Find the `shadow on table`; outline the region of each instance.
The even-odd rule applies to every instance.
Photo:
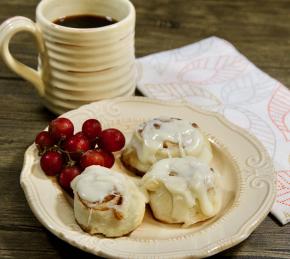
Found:
[[[88,253],[81,250],[75,247],[74,247],[58,238],[52,234],[48,231],[46,231],[48,240],[58,253],[59,254],[59,258],[67,258],[71,259],[78,258],[86,259],[90,259],[103,258]]]

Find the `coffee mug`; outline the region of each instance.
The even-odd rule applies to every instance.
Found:
[[[9,68],[33,84],[42,98],[44,105],[53,112],[60,114],[90,102],[103,99],[134,94],[136,83],[136,74],[134,44],[135,16],[135,10],[132,4],[127,0],[42,0],[38,5],[36,11],[36,23],[25,17],[14,17],[7,20],[0,26],[0,54]],[[15,60],[9,50],[10,39],[17,33],[23,31],[31,33],[36,39],[39,54],[37,71]],[[94,28],[81,28],[67,27],[54,22],[63,17],[86,16],[111,17],[117,22],[106,26]]]

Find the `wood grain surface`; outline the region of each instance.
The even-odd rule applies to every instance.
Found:
[[[136,40],[136,53],[138,57],[163,50],[179,47],[213,35],[226,39],[232,43],[246,56],[260,68],[287,86],[290,86],[290,0],[207,0],[133,0],[137,13]],[[97,258],[75,248],[57,238],[46,230],[36,219],[29,208],[19,184],[19,175],[22,167],[24,150],[32,143],[37,132],[44,128],[55,115],[42,106],[40,99],[31,85],[20,78],[12,72],[0,61],[0,202],[0,258],[54,259],[63,258]],[[221,256],[233,258],[290,258],[290,224],[282,227],[272,216],[268,216],[249,238],[240,244],[220,254]],[[34,19],[35,10],[38,0],[0,0],[0,23],[12,16],[21,15]],[[36,68],[36,56],[35,45],[30,35],[24,33],[16,36],[11,45],[11,50],[18,59],[31,66]]]

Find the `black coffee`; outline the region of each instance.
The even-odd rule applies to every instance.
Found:
[[[112,18],[107,16],[87,15],[75,15],[73,16],[66,16],[58,19],[53,22],[55,24],[67,27],[76,28],[84,28],[82,29],[91,28],[96,28],[111,25],[117,22],[116,20]]]

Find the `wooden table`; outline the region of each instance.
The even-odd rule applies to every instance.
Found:
[[[138,57],[163,50],[171,49],[191,43],[212,35],[219,36],[231,42],[256,65],[289,87],[290,83],[290,17],[289,13],[290,1],[282,0],[253,0],[241,1],[212,0],[208,1],[198,0],[133,0],[137,10],[136,53]],[[57,238],[45,229],[36,219],[29,208],[19,184],[19,176],[22,166],[24,150],[32,143],[37,132],[46,126],[46,124],[56,116],[43,107],[38,96],[30,84],[24,81],[13,73],[1,62],[0,67],[0,126],[1,130],[0,139],[0,258],[54,259],[61,258],[96,258],[71,246]],[[282,227],[270,214],[247,240],[237,246],[220,254],[226,256],[244,258],[290,258],[290,224]],[[35,7],[38,0],[0,0],[0,23],[11,16],[22,15],[34,19]],[[26,34],[19,34],[13,41],[11,48],[17,58],[32,66],[36,67],[36,56],[35,47],[30,36]]]

